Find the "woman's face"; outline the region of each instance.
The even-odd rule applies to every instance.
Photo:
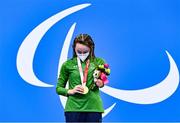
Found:
[[[89,52],[90,52],[90,48],[88,46],[78,43],[77,43],[75,47],[75,50],[76,54],[85,54]]]

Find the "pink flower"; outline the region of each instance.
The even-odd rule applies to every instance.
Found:
[[[104,64],[104,68],[109,68],[109,64],[105,63],[107,64]]]
[[[107,84],[108,82],[108,80],[106,74],[105,74],[102,72],[100,76],[100,77],[104,84]]]

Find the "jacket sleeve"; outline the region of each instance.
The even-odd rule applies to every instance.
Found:
[[[106,63],[106,61],[105,60],[101,58],[97,58],[97,65],[102,65]]]
[[[68,89],[65,88],[66,84],[68,80],[69,76],[67,69],[66,63],[62,63],[64,64],[62,65],[58,79],[57,85],[56,88],[56,93],[59,95],[68,96]]]

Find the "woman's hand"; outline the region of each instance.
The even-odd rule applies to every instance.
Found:
[[[95,82],[98,87],[101,88],[105,85],[104,84],[102,80],[101,79],[97,79],[97,81]]]
[[[68,95],[75,95],[73,94],[78,93],[82,94],[84,90],[82,86],[83,85],[77,85],[72,89],[68,90]]]

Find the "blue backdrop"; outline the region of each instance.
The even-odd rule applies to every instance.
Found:
[[[51,27],[42,38],[36,50],[33,65],[34,72],[38,79],[52,85],[56,85],[57,81],[57,75],[59,58],[66,34],[73,23],[77,22],[73,37],[80,33],[87,33],[91,35],[96,45],[95,51],[97,56],[104,58],[110,65],[112,71],[109,80],[108,86],[115,88],[126,90],[136,90],[150,87],[157,84],[167,76],[169,69],[169,62],[165,50],[169,52],[180,69],[180,2],[177,0],[108,0],[101,1],[95,0],[63,0],[59,1],[55,0],[7,0],[0,2],[0,90],[0,121],[64,121],[63,107],[55,91],[55,87],[49,87],[47,88],[34,86],[22,79],[17,70],[16,61],[19,48],[26,37],[34,28],[47,19],[57,13],[73,6],[85,3],[90,3],[91,5],[66,17]],[[180,90],[178,87],[174,94],[165,100],[158,103],[145,105],[146,104],[137,104],[124,101],[110,96],[105,93],[101,93],[102,99],[106,109],[114,103],[116,104],[112,111],[102,119],[105,121],[180,121]],[[72,50],[70,46],[68,58],[72,58]]]

